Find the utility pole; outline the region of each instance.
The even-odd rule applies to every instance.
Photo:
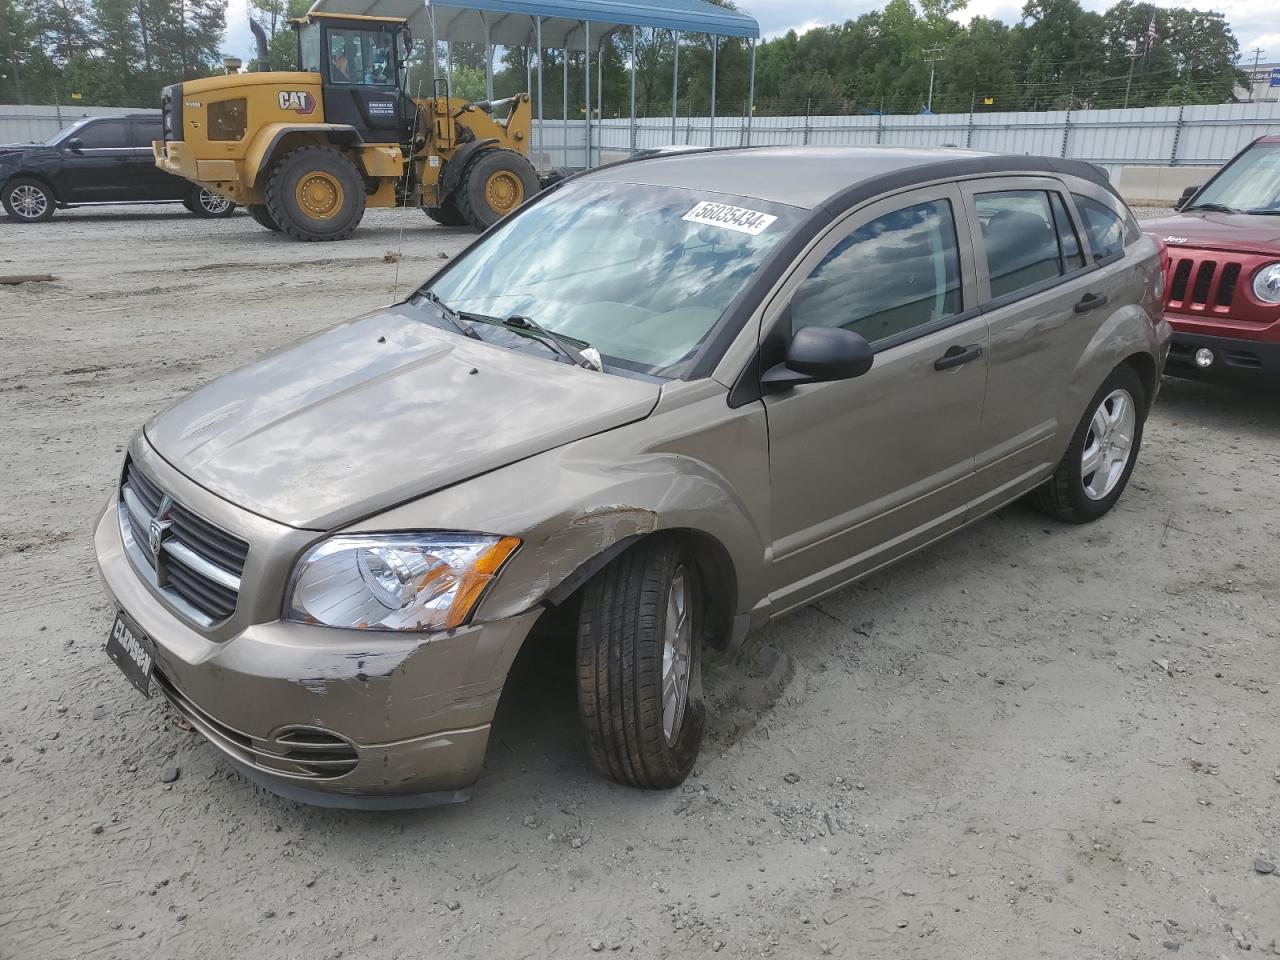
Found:
[[[1250,75],[1249,94],[1249,101],[1251,104],[1254,100],[1254,90],[1257,79],[1258,69],[1261,55],[1264,51],[1260,47],[1256,47],[1253,51],[1255,55],[1254,68]]]
[[[926,108],[927,112],[932,113],[932,100],[934,85],[935,63],[947,59],[943,56],[944,48],[940,47],[931,47],[923,50],[923,55],[930,68],[929,88]]]
[[[1135,51],[1129,55],[1130,65],[1126,86],[1126,90],[1124,98],[1124,108],[1127,109],[1129,104],[1130,91],[1136,59],[1143,55]]]

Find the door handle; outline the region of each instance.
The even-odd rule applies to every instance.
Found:
[[[1108,302],[1108,296],[1105,294],[1100,294],[1086,293],[1073,307],[1074,312],[1078,314],[1082,314],[1102,306]]]
[[[956,367],[968,363],[981,357],[984,349],[978,343],[966,346],[955,345],[951,347],[939,358],[934,363],[935,370],[943,370]]]

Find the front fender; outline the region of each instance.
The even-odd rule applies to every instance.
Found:
[[[708,547],[704,554],[729,567],[717,585],[736,617],[748,616],[765,596],[766,523],[768,503],[768,453],[763,407],[757,403],[733,410],[726,404],[724,388],[710,381],[699,381],[705,399],[664,410],[663,402],[648,419],[554,449],[442,490],[354,525],[352,531],[464,529],[519,536],[523,543],[480,604],[476,619],[498,621],[540,604],[561,602],[600,566],[633,539],[664,531],[681,531]]]
[[[358,131],[350,125],[326,123],[272,123],[263,126],[255,136],[245,155],[245,174],[246,186],[252,188],[262,179],[266,171],[281,149],[287,137],[301,137],[310,142],[356,147],[364,143]]]

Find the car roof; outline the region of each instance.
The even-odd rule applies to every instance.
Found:
[[[983,152],[953,148],[913,148],[876,146],[811,147],[789,146],[690,150],[662,152],[602,167],[582,175],[581,179],[615,181],[690,188],[772,201],[812,210],[853,189],[871,194],[880,185],[887,189],[962,176],[1048,173],[1080,176],[1111,189],[1103,170],[1084,161]]]

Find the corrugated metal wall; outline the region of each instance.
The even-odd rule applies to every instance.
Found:
[[[41,142],[51,137],[61,129],[84,117],[97,116],[116,116],[126,114],[158,114],[159,110],[147,110],[130,108],[28,105],[0,105],[0,143]]]
[[[1280,103],[1267,103],[1105,110],[920,115],[755,117],[751,123],[750,144],[796,145],[877,144],[928,147],[950,145],[978,150],[1080,158],[1107,166],[1132,165],[1217,166],[1261,134],[1280,134]],[[636,146],[642,148],[674,144],[708,146],[713,142],[709,117],[679,117],[674,127],[669,117],[640,119],[636,125]],[[547,120],[539,143],[535,123],[534,150],[544,166],[583,166],[585,155],[585,123]],[[592,127],[593,162],[626,156],[632,139],[629,119],[597,121]],[[717,117],[714,144],[720,147],[748,143],[745,117]]]

